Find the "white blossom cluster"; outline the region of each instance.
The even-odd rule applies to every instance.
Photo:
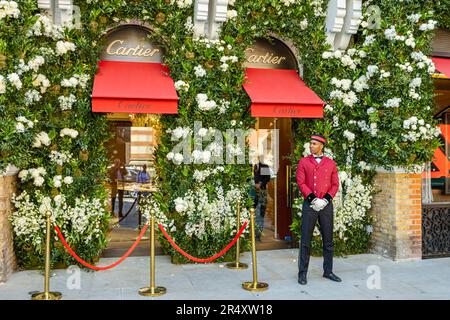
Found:
[[[195,190],[189,190],[184,197],[179,197],[174,200],[175,210],[187,217],[187,221],[184,232],[190,237],[196,237],[203,240],[208,233],[212,233],[212,235],[228,232],[232,235],[236,233],[241,227],[236,225],[236,204],[239,200],[243,204],[244,195],[243,191],[233,186],[227,192],[219,185],[215,187],[215,196],[208,196],[206,189],[202,188]],[[244,208],[241,212],[241,221],[248,220],[249,216],[248,210]]]
[[[334,230],[342,240],[347,240],[344,236],[345,231],[354,226],[362,227],[361,223],[371,206],[372,193],[373,191],[371,185],[364,185],[360,176],[349,177],[345,171],[341,171],[339,174],[339,181],[341,185],[333,203],[335,204],[335,209]]]
[[[406,141],[430,140],[439,136],[441,132],[439,127],[433,127],[429,124],[425,124],[425,121],[414,116],[413,116],[403,122],[403,128],[409,131],[401,136]]]
[[[369,124],[367,124],[365,120],[360,120],[356,122],[358,126],[363,132],[367,132],[372,136],[376,136],[378,132],[378,128],[377,123],[373,122]],[[349,141],[353,141],[354,139],[354,137],[353,136],[353,140],[350,140],[352,137],[351,135],[349,139]]]
[[[77,101],[75,95],[71,94],[68,96],[62,96],[58,97],[58,100],[60,104],[60,108],[62,111],[71,110],[73,106],[76,102]]]
[[[42,147],[43,145],[45,146],[49,146],[51,142],[51,140],[46,132],[42,131],[36,135],[34,140],[33,147],[38,148]]]
[[[365,58],[368,54],[363,50],[359,50],[353,48],[349,49],[348,49],[345,54],[344,51],[340,50],[330,51],[324,51],[322,54],[322,58],[325,59],[339,59],[342,65],[346,67],[348,67],[353,70],[355,70],[357,66],[361,63],[361,58]]]
[[[206,74],[206,70],[200,65],[198,65],[194,67],[194,73],[196,77],[200,78],[205,76]]]
[[[348,138],[346,139],[350,142],[353,142],[355,139],[355,134],[348,130],[345,130],[343,134],[345,138]]]
[[[176,227],[173,219],[169,221],[167,217],[161,209],[156,201],[153,197],[141,197],[138,205],[140,210],[142,213],[148,224],[152,216],[156,217],[155,218],[155,223],[162,225],[166,231],[171,232],[176,232]]]
[[[227,10],[226,19],[228,20],[232,20],[236,18],[237,16],[238,15],[236,10],[232,9],[233,10]]]
[[[36,102],[40,101],[42,97],[40,93],[36,90],[32,89],[33,90],[28,90],[25,94],[25,105],[28,106],[29,106]]]
[[[399,107],[401,102],[401,98],[390,98],[392,99],[388,99],[384,104],[385,107],[388,108],[397,108]]]
[[[74,43],[66,41],[58,41],[56,44],[56,55],[60,56],[65,54],[70,51],[75,51],[76,47]]]
[[[16,117],[16,123],[15,128],[17,132],[22,133],[28,128],[33,128],[34,124],[33,121],[29,120],[26,117],[22,116],[18,116],[20,117]]]
[[[437,21],[431,19],[426,22],[428,23],[424,23],[419,26],[419,30],[424,31],[430,30],[434,30],[437,23]]]
[[[33,180],[34,185],[39,187],[43,185],[45,181],[44,177],[47,173],[47,172],[43,167],[39,167],[37,168],[31,168],[27,170],[21,170],[18,175],[22,182],[26,181],[31,177]]]
[[[57,25],[53,24],[53,23],[47,16],[38,14],[39,15],[36,15],[38,18],[36,22],[29,31],[28,36],[44,36],[49,37],[55,40],[62,39],[64,34],[62,26]]]
[[[216,102],[212,100],[208,100],[208,96],[206,94],[200,93],[198,95],[197,93],[196,99],[198,106],[199,109],[203,111],[209,111],[214,109],[217,107],[217,103]]]
[[[45,212],[50,211],[52,224],[57,225],[68,242],[72,239],[83,239],[83,243],[88,243],[92,240],[102,235],[101,225],[102,221],[107,214],[104,209],[105,205],[98,199],[94,199],[76,198],[74,206],[69,206],[64,195],[58,195],[53,198],[47,197],[38,192],[35,193],[35,200],[25,191],[18,196],[14,195],[12,201],[16,209],[12,214],[10,218],[15,236],[39,249],[45,238],[46,217]]]
[[[76,138],[78,135],[79,134],[77,130],[68,128],[65,128],[60,131],[60,137],[64,137],[67,136],[71,138]]]
[[[222,166],[217,166],[217,167],[213,169],[209,168],[204,170],[194,170],[193,177],[194,180],[198,182],[202,182],[206,180],[209,176],[218,174],[219,173],[223,173],[224,171],[224,167]]]
[[[421,96],[416,92],[416,88],[420,87],[422,83],[422,79],[419,77],[415,77],[417,78],[412,79],[410,83],[409,84],[409,96],[414,99],[419,100],[421,99]]]
[[[18,18],[20,14],[20,9],[19,11],[18,5],[16,1],[12,1],[2,0],[0,2],[0,20],[1,20],[7,17]]]
[[[85,88],[90,78],[91,77],[87,74],[75,74],[75,75],[68,79],[63,79],[61,82],[61,86],[64,87],[70,87],[74,88],[78,86],[82,87],[80,88]]]
[[[171,4],[174,5],[175,3],[177,7],[182,8],[187,8],[191,6],[193,2],[192,0],[171,0]]]
[[[433,74],[435,71],[435,66],[431,58],[424,54],[420,51],[413,51],[410,56],[416,63],[416,65],[418,69],[422,69],[426,67],[429,74]]]
[[[21,89],[23,85],[19,75],[16,73],[12,73],[8,75],[7,74],[7,78],[10,84],[14,86],[17,90],[19,90]]]
[[[174,83],[174,85],[176,90],[179,91],[183,91],[187,92],[188,91],[190,86],[189,85],[189,84],[181,80],[179,80]]]
[[[56,188],[61,188],[63,182],[67,185],[69,185],[73,183],[73,179],[71,176],[67,176],[63,178],[61,175],[57,175],[53,177],[53,186]]]
[[[50,155],[49,156],[50,160],[55,163],[61,166],[66,163],[70,161],[72,159],[72,155],[68,152],[64,151],[63,152],[59,152],[55,150],[52,150]]]
[[[220,69],[225,72],[226,71],[228,70],[229,66],[228,61],[232,61],[230,62],[235,63],[239,60],[238,59],[236,56],[222,56],[220,60],[221,64]]]
[[[26,64],[24,60],[22,59],[19,60],[19,63],[16,67],[17,74],[21,75],[25,72],[27,72],[31,70],[35,72],[37,72],[41,66],[45,64],[45,58],[42,56],[38,55],[32,59]]]
[[[38,74],[33,77],[32,85],[35,87],[39,87],[40,89],[41,94],[45,93],[47,89],[51,85],[50,82],[46,76],[42,74]]]

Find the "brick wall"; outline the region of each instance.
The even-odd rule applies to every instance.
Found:
[[[416,174],[393,172],[385,172],[379,171],[375,178],[375,189],[380,192],[375,195],[371,212],[374,219],[372,245],[371,252],[396,260],[421,259],[422,255],[421,198],[421,174]]]
[[[11,196],[15,191],[15,186],[16,176],[0,176],[0,282],[5,282],[15,269],[16,263],[13,247],[13,239],[11,225],[8,219],[11,213]]]

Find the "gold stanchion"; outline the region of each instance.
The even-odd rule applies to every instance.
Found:
[[[46,244],[45,271],[44,292],[34,293],[31,298],[34,300],[60,300],[63,295],[59,292],[49,292],[50,282],[50,252],[51,230],[51,222],[50,218],[51,214],[48,210],[46,213]]]
[[[150,287],[144,287],[139,290],[139,294],[143,296],[160,296],[166,293],[166,287],[156,287],[155,284],[155,229],[154,231],[155,218],[152,214],[150,221],[150,259],[151,257],[150,266]]]
[[[242,283],[243,290],[244,289],[250,291],[264,291],[268,289],[269,285],[266,283],[262,282],[258,282],[257,275],[257,263],[256,254],[255,231],[255,212],[254,208],[250,208],[251,220],[251,230],[252,250],[252,254],[253,276],[253,281],[251,282],[246,282]]]
[[[235,262],[230,263],[226,264],[226,267],[230,269],[247,269],[248,267],[248,265],[244,263],[239,262],[240,250],[240,242],[239,237],[236,242],[236,258]],[[237,228],[240,228],[240,202],[238,199],[237,206]]]

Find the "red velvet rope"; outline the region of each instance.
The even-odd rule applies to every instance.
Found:
[[[125,254],[124,256],[123,256],[113,264],[107,266],[101,267],[94,266],[88,263],[77,255],[68,244],[62,234],[60,230],[57,225],[54,227],[62,243],[69,253],[80,263],[86,267],[87,267],[94,270],[100,271],[107,270],[113,268],[118,265],[126,259],[133,251],[136,247],[148,228],[149,226],[148,227],[147,223],[141,231],[138,237],[134,243],[130,248]]]
[[[241,235],[245,229],[249,221],[245,221],[245,222],[237,234],[231,242],[221,251],[213,256],[212,257],[203,259],[194,257],[190,255],[184,251],[177,245],[175,243],[167,233],[161,224],[158,224],[159,228],[170,243],[177,251],[187,258],[196,262],[205,263],[210,262],[218,258],[224,254],[234,245]]]

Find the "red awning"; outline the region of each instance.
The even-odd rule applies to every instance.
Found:
[[[450,78],[450,58],[444,58],[432,57],[432,61],[433,61],[437,70],[446,76]]]
[[[253,117],[302,118],[323,118],[323,108],[325,104],[303,81],[299,76],[295,70],[280,70],[270,69],[248,68],[246,72],[247,81],[242,85],[252,100],[251,113]]]
[[[129,62],[117,61],[100,61],[98,71],[94,79],[92,98],[92,111],[97,112],[147,113],[160,114],[177,114],[178,98],[173,81],[169,74],[168,69],[158,63]]]

